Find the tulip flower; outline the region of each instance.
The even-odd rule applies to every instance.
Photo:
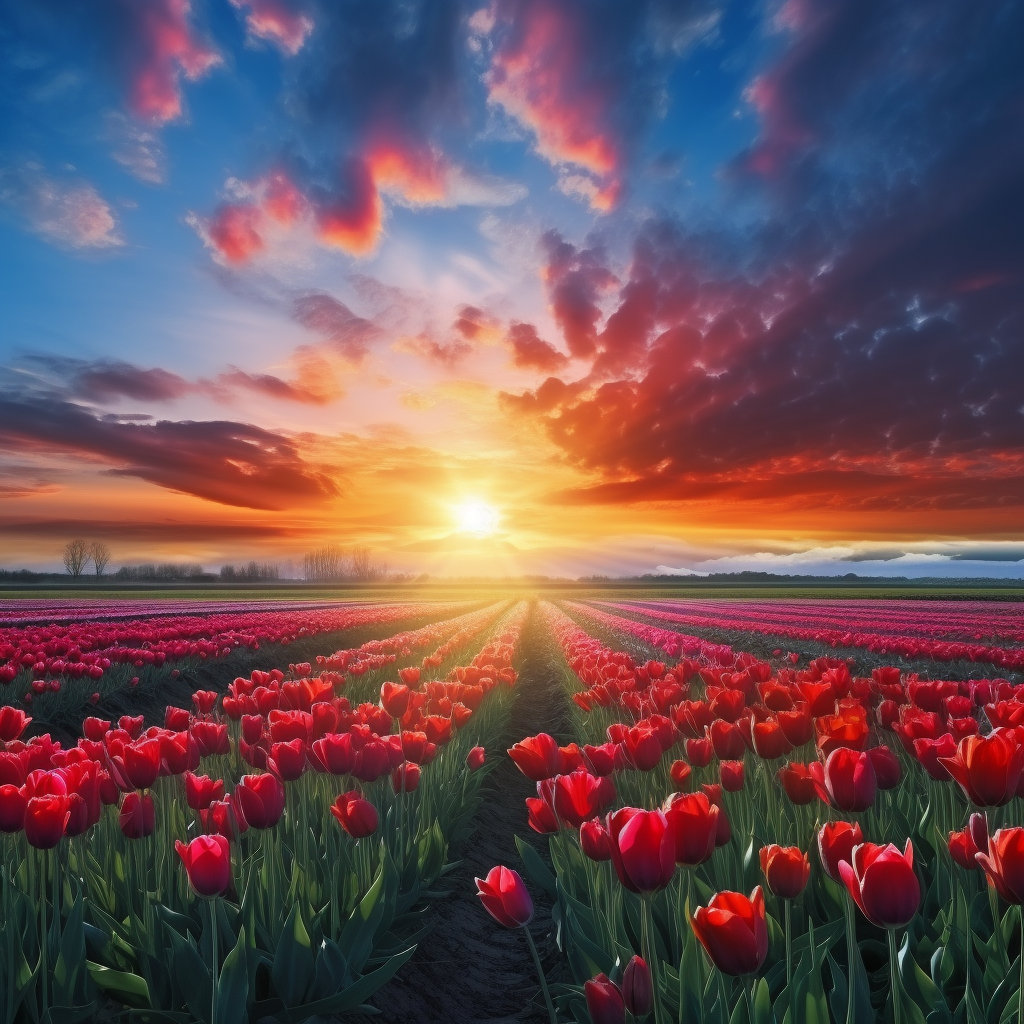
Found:
[[[583,853],[591,860],[597,862],[607,861],[611,859],[610,837],[606,829],[599,819],[595,819],[584,822],[580,827],[580,845]]]
[[[684,746],[687,759],[693,768],[703,768],[709,764],[714,754],[711,739],[704,737],[687,739]]]
[[[877,788],[884,791],[893,789],[899,785],[902,777],[902,767],[898,758],[887,746],[881,745],[869,749],[867,753],[875,772]]]
[[[0,831],[11,834],[19,832],[24,828],[27,799],[22,789],[12,784],[0,785]]]
[[[722,788],[720,784],[704,783],[701,788],[711,804],[718,808],[717,829],[715,843],[716,847],[726,846],[731,840],[731,824],[723,801]]]
[[[1024,768],[1024,748],[1013,729],[997,728],[987,736],[969,735],[959,742],[955,757],[940,757],[939,760],[972,803],[984,807],[1003,806],[1014,796]]]
[[[707,907],[698,907],[691,921],[693,931],[716,967],[726,975],[737,976],[755,973],[762,966],[768,951],[768,936],[763,890],[758,885],[749,898],[734,892],[721,892],[712,897]]]
[[[817,762],[811,764],[808,769],[815,781],[815,788],[822,800],[841,811],[862,811],[872,806],[876,793],[876,778],[873,763],[866,753],[845,747],[839,747],[829,754],[823,766]]]
[[[264,774],[243,776],[232,793],[232,800],[236,812],[245,822],[247,827],[262,829],[273,827],[280,819],[284,811],[285,793],[283,785],[277,777],[269,772]]]
[[[527,807],[530,827],[535,831],[542,834],[558,832],[560,825],[553,804],[553,780],[549,779],[537,783],[538,796],[534,798],[526,798],[525,802]]]
[[[466,761],[468,768],[472,771],[477,771],[484,765],[486,758],[485,748],[481,746],[475,746],[469,751]]]
[[[330,809],[344,830],[356,839],[361,839],[373,834],[378,827],[379,815],[374,805],[362,797],[358,790],[353,790],[340,795]]]
[[[628,889],[636,893],[650,893],[665,887],[672,878],[675,868],[675,842],[665,814],[660,811],[649,811],[628,807],[608,814],[607,823],[613,865],[621,883]]]
[[[314,763],[323,766],[323,770],[335,775],[342,775],[351,773],[355,764],[356,752],[354,747],[352,735],[348,732],[343,734],[328,734],[313,742],[311,749]]]
[[[208,833],[220,834],[232,841],[248,830],[248,826],[242,817],[237,813],[235,803],[230,799],[212,801],[208,808],[199,812],[204,830]]]
[[[770,718],[761,722],[751,717],[749,725],[753,750],[760,757],[765,760],[775,760],[786,755],[793,749],[793,745],[789,739],[780,721],[776,718]]]
[[[839,870],[842,881],[865,917],[879,927],[892,929],[907,925],[917,912],[921,897],[920,884],[913,868],[913,847],[909,838],[902,853],[892,844],[881,846],[870,843],[861,843],[854,848],[851,861],[840,861]]]
[[[534,782],[539,782],[550,778],[559,773],[561,762],[561,754],[556,740],[547,733],[540,733],[535,736],[525,738],[507,751],[509,755],[523,774]]]
[[[791,802],[797,805],[805,805],[817,798],[817,791],[814,784],[814,779],[806,765],[798,763],[790,763],[778,771],[778,779]]]
[[[854,847],[864,842],[860,824],[841,821],[825,823],[819,831],[817,840],[820,861],[824,870],[833,881],[844,885],[840,871],[840,863],[851,862]]]
[[[0,742],[5,743],[17,740],[22,734],[32,718],[25,715],[24,711],[17,709],[10,705],[2,705],[0,709]]]
[[[592,1024],[625,1024],[625,1004],[622,992],[603,972],[584,983],[584,995]]]
[[[409,793],[415,791],[419,786],[421,770],[419,765],[409,762],[404,762],[394,769],[391,775],[391,779],[393,791],[397,794],[401,792]]]
[[[745,766],[743,760],[729,761],[722,760],[719,765],[720,780],[723,790],[727,792],[738,792],[742,790],[745,779]]]
[[[147,838],[155,832],[155,811],[152,796],[133,791],[125,794],[120,808],[119,819],[120,829],[125,837],[133,840]]]
[[[219,834],[198,836],[187,844],[181,841],[175,842],[175,848],[183,863],[191,886],[198,895],[204,897],[222,896],[230,886],[231,874],[230,845],[228,839]]]
[[[219,723],[211,721],[202,720],[193,722],[190,731],[199,748],[201,756],[225,755],[231,752],[230,741],[226,723]]]
[[[634,1017],[643,1017],[654,1008],[654,991],[651,971],[645,959],[635,954],[627,964],[623,976],[621,989],[623,1001],[626,1007]]]
[[[769,888],[776,897],[786,900],[796,899],[803,891],[809,878],[810,870],[810,862],[807,854],[796,847],[783,847],[773,844],[760,849],[760,864]]]
[[[412,693],[408,686],[403,683],[396,683],[386,680],[381,687],[381,705],[392,718],[401,718],[408,709]]]
[[[742,733],[737,725],[720,720],[715,720],[708,728],[707,734],[710,741],[716,757],[720,760],[733,760],[742,758],[746,748]],[[695,763],[692,757],[690,757],[691,763]],[[687,751],[689,756],[689,745]]]
[[[664,810],[673,839],[674,859],[677,864],[694,867],[710,859],[715,850],[718,831],[718,817],[723,811],[717,806],[713,805],[706,794],[702,793],[674,794],[667,799]]]
[[[605,780],[592,775],[584,769],[557,776],[554,781],[553,796],[553,805],[557,815],[564,823],[572,827],[579,827],[587,820],[602,812],[608,805],[608,790],[604,784]],[[615,793],[614,786],[610,781],[612,799]]]
[[[685,761],[680,759],[673,762],[670,767],[670,775],[674,788],[680,792],[684,792],[688,790],[690,785],[692,770],[690,764]]]
[[[1009,903],[1019,905],[1024,904],[1024,827],[1013,827],[998,830],[989,838],[986,851],[977,853],[977,859],[991,883],[1003,898]]]
[[[959,832],[950,832],[948,838],[948,848],[953,861],[966,870],[979,870],[983,868],[976,858],[979,853],[987,855],[989,843],[987,820],[983,814],[975,813],[970,816],[968,826]]]
[[[224,784],[222,780],[214,780],[206,776],[198,776],[187,770],[184,774],[186,800],[188,806],[194,810],[203,810],[209,807],[213,801],[222,799],[224,795]]]
[[[521,877],[516,871],[503,866],[496,866],[490,870],[485,878],[475,878],[479,898],[490,915],[500,924],[508,928],[524,927],[532,919],[534,910],[532,899]]]
[[[70,816],[66,794],[48,794],[30,797],[26,802],[24,817],[24,828],[27,841],[32,846],[38,849],[51,849],[57,845],[64,834],[65,826]]]

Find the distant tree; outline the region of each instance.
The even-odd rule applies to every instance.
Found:
[[[308,581],[318,581],[322,582],[340,580],[344,574],[345,564],[345,557],[343,549],[338,545],[326,545],[307,553],[303,559],[303,578]]]
[[[85,540],[75,539],[66,544],[63,555],[63,563],[68,573],[75,578],[81,576],[90,557],[89,547]]]
[[[95,576],[102,576],[105,569],[111,558],[111,553],[109,548],[105,543],[98,541],[93,541],[89,546],[89,555],[94,563]]]
[[[353,579],[360,582],[367,582],[387,576],[387,567],[386,563],[375,561],[369,548],[364,545],[353,549],[349,559],[350,565],[350,574]]]

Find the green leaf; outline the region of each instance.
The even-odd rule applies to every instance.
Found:
[[[532,883],[539,886],[552,898],[557,898],[556,878],[533,847],[517,835],[514,839],[527,876]]]
[[[241,1024],[248,1019],[247,1005],[249,993],[249,985],[246,950],[245,929],[243,925],[239,933],[238,941],[223,962],[217,988],[217,1012],[218,1024]]]
[[[171,936],[173,949],[172,960],[173,978],[191,1013],[201,1021],[208,1022],[211,1008],[212,988],[211,974],[206,964],[190,941],[184,939],[172,929],[168,931]]]
[[[84,968],[86,958],[83,922],[83,897],[79,894],[66,921],[60,941],[60,952],[52,971],[53,997],[56,1006],[72,1007],[83,1004],[88,1000],[85,983],[88,975]]]
[[[150,998],[147,984],[143,978],[136,974],[113,969],[87,960],[87,967],[93,980],[99,989],[115,996],[130,1005],[146,1007],[150,1007]]]
[[[774,1024],[769,986],[762,977],[756,984],[756,988],[754,996],[754,1024]]]
[[[297,904],[293,905],[278,941],[272,968],[272,979],[274,990],[288,1007],[299,1005],[306,996],[314,975],[314,961],[310,940],[302,921]]]
[[[373,948],[373,939],[384,911],[383,898],[385,865],[382,863],[373,884],[353,911],[344,926],[339,941],[340,948],[354,971],[361,972]]]

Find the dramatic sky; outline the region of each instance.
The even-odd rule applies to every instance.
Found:
[[[1020,0],[494,0],[489,5],[443,0],[5,0],[0,30],[0,563],[54,568],[69,537],[105,539],[117,564],[143,560],[295,559],[322,542],[368,545],[395,569],[435,572],[588,574],[714,569],[1024,575],[1024,12]],[[487,530],[466,529],[466,507],[486,506]]]

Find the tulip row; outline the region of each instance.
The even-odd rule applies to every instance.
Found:
[[[289,644],[298,639],[365,625],[391,623],[425,614],[443,615],[455,607],[410,603],[381,604],[333,607],[314,610],[304,609],[144,618],[113,622],[90,621],[48,626],[8,626],[0,629],[0,683],[12,684],[21,676],[45,685],[45,680],[99,678],[115,664],[140,669],[184,660],[222,657],[239,647],[258,649],[261,644]]]
[[[1005,681],[930,682],[883,667],[867,678],[854,678],[844,660],[820,658],[802,669],[773,667],[745,653],[699,652],[674,663],[657,660],[659,635],[639,632],[634,621],[570,605],[573,617],[546,603],[541,611],[564,658],[565,685],[574,702],[574,742],[562,747],[546,733],[522,740],[509,753],[538,789],[526,806],[530,826],[548,834],[553,871],[523,846],[527,877],[555,899],[561,944],[578,985],[553,989],[550,1014],[609,1024],[653,1014],[655,1024],[676,1021],[822,1022],[1019,1020],[1024,1003],[1020,974],[1020,904],[1024,898],[1024,829],[1020,829],[1024,738],[1013,717],[1024,720],[1024,692]],[[477,881],[485,905],[503,925],[522,916],[521,882],[514,872]],[[614,646],[618,619],[622,636],[631,653]]]
[[[612,608],[646,616],[662,623],[676,623],[716,630],[738,630],[765,635],[824,644],[836,648],[862,648],[876,654],[900,656],[911,659],[930,659],[938,661],[964,661],[992,665],[1012,671],[1024,671],[1024,646],[990,645],[960,640],[938,639],[895,632],[852,630],[847,626],[829,628],[822,625],[801,625],[787,618],[768,614],[739,616],[721,607],[702,613],[675,610],[681,606],[674,602],[626,602],[607,604]]]
[[[145,730],[142,718],[110,723],[87,718],[84,738],[69,751],[42,736],[23,743],[16,735],[26,716],[12,707],[0,712],[5,748],[0,754],[0,851],[5,926],[0,944],[0,1022],[91,1020],[97,1014],[99,993],[152,1019],[230,1023],[265,1017],[288,1021],[358,1009],[410,956],[425,927],[422,910],[445,866],[448,844],[464,828],[477,803],[485,747],[501,733],[515,676],[513,661],[527,610],[523,604],[477,612],[432,635],[443,640],[424,666],[401,669],[399,682],[384,678],[394,659],[367,665],[357,674],[330,670],[293,679],[278,671],[235,680],[227,697],[199,690],[191,712],[169,707],[165,727]]]
[[[885,600],[856,599],[846,600],[791,599],[706,601],[678,599],[661,601],[637,601],[630,604],[683,614],[714,617],[725,615],[731,619],[747,622],[747,627],[763,631],[766,624],[794,624],[834,628],[867,630],[879,633],[903,633],[935,639],[990,640],[1005,642],[1024,642],[1024,633],[1019,604],[1014,602]]]

